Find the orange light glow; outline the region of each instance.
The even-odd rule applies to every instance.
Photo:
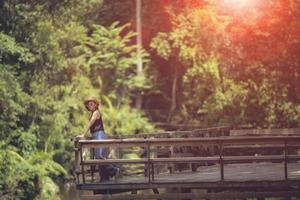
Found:
[[[254,6],[255,3],[253,2],[256,0],[224,0],[224,4],[227,6],[231,7],[232,8],[248,8]]]

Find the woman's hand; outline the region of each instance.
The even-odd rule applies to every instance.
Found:
[[[82,134],[75,137],[77,139],[84,139],[85,138],[84,134]]]

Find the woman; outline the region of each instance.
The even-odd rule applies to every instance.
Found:
[[[91,112],[91,116],[89,120],[88,126],[86,130],[82,136],[86,138],[87,135],[89,131],[90,131],[93,140],[102,140],[107,139],[107,137],[104,131],[104,129],[101,112],[99,110],[100,103],[96,98],[92,97],[84,101],[84,104],[87,110]],[[94,151],[94,157],[97,159],[107,159],[107,156],[108,152],[107,148],[95,148]],[[106,165],[99,165],[99,169],[101,180],[102,181],[109,180],[109,176]]]

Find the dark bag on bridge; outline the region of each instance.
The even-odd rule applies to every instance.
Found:
[[[107,164],[106,170],[107,174],[111,177],[112,177],[116,176],[119,171],[119,169],[116,165],[110,164],[108,166]]]

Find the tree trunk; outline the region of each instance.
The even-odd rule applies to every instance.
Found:
[[[137,74],[139,75],[141,74],[143,70],[142,51],[142,15],[141,17],[142,1],[140,0],[136,0],[136,26],[137,36],[136,40],[137,46]],[[138,91],[136,97],[135,106],[137,109],[141,109],[142,105],[142,96],[141,91]]]
[[[172,119],[172,115],[173,115],[176,109],[177,99],[176,100],[177,90],[178,74],[178,70],[176,65],[173,65],[174,69],[174,72],[172,84],[172,90],[171,101],[171,105],[168,117],[168,121],[170,121]]]

